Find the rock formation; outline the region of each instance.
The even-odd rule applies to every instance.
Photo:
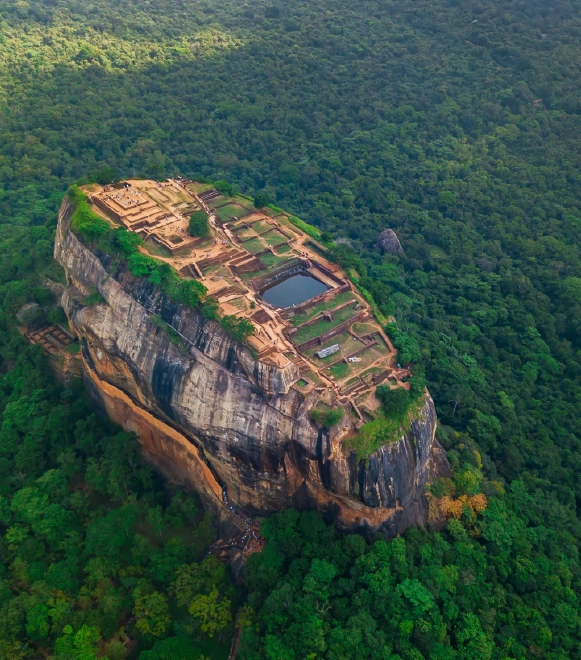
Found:
[[[404,251],[396,234],[392,229],[389,228],[382,231],[379,235],[377,241],[378,246],[385,252],[392,254],[403,253]]]
[[[496,265],[489,259],[483,257],[476,261],[476,265],[482,270],[486,272],[492,272],[496,269]]]
[[[115,422],[137,434],[150,461],[170,479],[197,490],[222,519],[238,525],[224,505],[225,492],[232,507],[251,517],[291,506],[320,508],[346,529],[380,530],[393,536],[411,525],[423,525],[427,516],[425,485],[448,470],[445,455],[435,439],[436,417],[433,402],[427,393],[422,414],[413,422],[411,430],[397,442],[384,446],[361,462],[341,444],[353,430],[349,415],[327,432],[317,431],[307,415],[317,395],[313,392],[304,397],[291,386],[299,376],[293,363],[285,369],[258,362],[247,348],[229,338],[216,322],[209,321],[196,311],[168,299],[154,284],[144,279],[135,279],[121,263],[106,254],[92,251],[70,230],[71,204],[66,198],[60,210],[54,256],[65,268],[68,284],[62,296],[63,307],[81,343],[87,388]],[[88,295],[98,290],[105,302],[85,305]],[[168,323],[176,330],[170,337]]]

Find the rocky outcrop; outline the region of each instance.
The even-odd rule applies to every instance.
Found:
[[[388,228],[383,231],[378,235],[377,242],[378,246],[385,252],[392,254],[403,253],[404,251],[396,234],[392,229]]]
[[[496,270],[496,264],[489,259],[483,257],[476,261],[476,265],[482,270],[486,272],[492,272]]]
[[[228,337],[218,325],[196,311],[168,299],[151,281],[134,279],[122,264],[103,253],[92,251],[69,229],[73,209],[66,199],[60,211],[54,255],[66,271],[68,284],[62,296],[63,306],[80,340],[88,388],[113,421],[138,434],[147,457],[170,479],[196,489],[224,519],[229,511],[223,506],[224,492],[234,507],[250,516],[269,513],[290,506],[321,509],[345,528],[379,530],[394,535],[410,525],[424,524],[428,508],[424,493],[426,484],[447,470],[446,460],[435,439],[436,417],[432,400],[427,394],[423,411],[408,434],[361,461],[343,449],[342,442],[352,431],[350,416],[324,434],[309,421],[308,412],[318,396],[315,391],[305,398],[291,386],[300,377],[294,364],[282,369],[257,361],[248,349]],[[86,305],[89,295],[98,291],[104,302]]]

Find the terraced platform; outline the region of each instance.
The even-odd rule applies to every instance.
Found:
[[[395,366],[395,350],[375,318],[368,304],[338,266],[325,259],[325,247],[299,229],[288,214],[270,209],[255,209],[250,200],[242,196],[226,197],[209,185],[178,178],[166,181],[131,180],[112,186],[90,186],[87,190],[95,211],[114,224],[121,224],[141,235],[145,241],[144,251],[172,265],[182,277],[199,279],[218,302],[220,314],[247,318],[257,329],[248,341],[261,361],[282,367],[292,360],[299,368],[301,377],[293,387],[305,394],[314,389],[330,392],[333,398],[351,402],[354,413],[363,420],[366,413],[372,414],[377,405],[373,392],[380,382],[405,387],[410,373]],[[201,208],[210,215],[211,237],[193,239],[187,231],[190,214]],[[320,358],[318,352],[332,346],[333,354]]]

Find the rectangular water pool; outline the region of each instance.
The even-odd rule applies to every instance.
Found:
[[[286,279],[277,281],[262,291],[261,296],[266,302],[277,308],[285,308],[302,304],[304,302],[311,299],[327,290],[327,286],[318,280],[310,276],[303,273],[298,273]]]

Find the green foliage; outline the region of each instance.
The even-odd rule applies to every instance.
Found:
[[[223,180],[215,181],[214,187],[215,185],[216,190],[224,195],[229,196],[233,196],[236,192],[236,190],[232,183]]]
[[[385,328],[386,332],[392,341],[395,347],[398,351],[398,357],[399,361],[402,365],[407,365],[411,363],[418,362],[421,358],[419,346],[416,340],[406,332],[399,329],[395,323],[390,323]]]
[[[408,414],[401,418],[385,417],[383,415],[365,424],[352,436],[344,443],[346,449],[355,451],[359,460],[367,458],[372,453],[383,446],[397,441],[410,429],[413,416],[413,410],[408,407]]]
[[[74,203],[76,207],[71,219],[71,225],[73,229],[78,232],[89,242],[93,242],[106,234],[110,231],[110,227],[106,221],[91,210],[86,197],[82,190],[73,186],[69,192],[69,197]]]
[[[199,306],[204,301],[202,311],[208,318],[208,310],[212,304],[206,300],[207,289],[202,283],[196,280],[180,280],[176,283],[175,279],[172,287],[168,289],[168,293],[176,300],[193,308]]]
[[[369,302],[374,302],[382,316],[387,316],[391,314],[395,311],[395,306],[391,294],[391,288],[383,282],[372,277],[365,275],[356,281],[358,288],[364,292],[368,292],[370,299],[366,296]],[[357,264],[360,269],[362,264]]]
[[[210,296],[205,296],[201,311],[205,318],[212,320],[218,320],[219,316],[218,311],[219,306],[218,301]]]
[[[118,172],[114,168],[107,166],[103,166],[92,174],[90,178],[91,182],[97,183],[101,185],[106,185],[118,182],[120,179]]]
[[[244,343],[255,331],[255,327],[251,322],[244,318],[240,318],[233,315],[227,315],[221,318],[220,325],[234,340]]]
[[[202,632],[207,634],[212,638],[216,632],[222,631],[232,619],[230,599],[224,598],[220,598],[218,591],[214,589],[207,595],[199,594],[194,597],[190,604],[188,609],[189,613],[199,620]]]
[[[414,368],[413,376],[408,381],[410,385],[410,390],[409,390],[412,400],[417,400],[424,397],[426,392],[426,388],[428,384],[426,377],[420,364]]]
[[[398,418],[402,418],[408,411],[411,404],[411,398],[409,392],[400,386],[392,390],[389,386],[381,385],[376,389],[376,395],[381,401],[384,414],[389,417]]]
[[[142,594],[138,587],[133,595],[135,603],[133,613],[136,619],[136,627],[142,634],[157,637],[162,636],[166,631],[171,621],[167,599],[163,594],[157,591],[147,594]]]
[[[457,202],[456,197],[452,191],[446,190],[439,193],[439,202],[442,207],[446,210],[451,208],[455,206]]]
[[[207,237],[210,233],[210,227],[207,213],[202,210],[193,213],[190,217],[188,228],[188,230],[191,236],[200,237]]]
[[[201,654],[200,650],[192,646],[191,640],[187,637],[177,636],[158,641],[154,645],[150,651],[142,651],[138,660],[198,660]]]
[[[332,426],[338,423],[344,416],[344,412],[343,408],[335,408],[327,413],[325,419],[325,426]]]
[[[116,247],[123,256],[127,258],[137,253],[138,253],[138,247],[143,246],[144,242],[138,234],[134,232],[128,231],[123,227],[120,227],[115,230],[114,243]]]
[[[403,538],[367,544],[361,537],[344,535],[323,523],[320,514],[287,511],[270,518],[262,529],[268,543],[262,554],[252,556],[246,565],[246,581],[251,591],[249,599],[255,610],[255,624],[245,629],[239,655],[242,660],[280,658],[419,658],[526,658],[531,647],[542,649],[547,657],[577,657],[578,641],[581,637],[581,619],[575,610],[579,598],[570,588],[580,577],[577,553],[569,554],[577,542],[566,532],[541,538],[537,534],[545,529],[544,518],[555,505],[528,491],[518,482],[504,500],[493,500],[481,516],[451,520],[443,531],[431,534],[422,529],[410,529]],[[276,579],[263,580],[276,567]],[[520,509],[525,504],[529,508],[523,518]],[[566,622],[560,614],[565,610],[569,614]],[[526,537],[526,558],[521,554]]]
[[[146,277],[155,272],[159,265],[158,261],[149,256],[139,252],[134,252],[128,259],[128,267],[130,272],[136,277]]]
[[[48,313],[48,318],[51,323],[59,325],[67,325],[68,321],[65,313],[63,309],[59,306]]]
[[[319,425],[325,427],[329,427],[339,423],[344,416],[344,409],[341,407],[337,407],[329,410],[312,409],[309,414],[311,418]]]
[[[288,216],[290,222],[302,231],[313,238],[317,240],[321,240],[321,231],[317,228],[307,223],[295,216],[292,215]]]
[[[254,198],[253,203],[255,208],[260,209],[268,206],[271,202],[270,197],[267,192],[259,192]]]
[[[331,232],[327,231],[323,231],[321,234],[320,239],[323,244],[327,245],[331,245],[333,242],[333,236]]]
[[[84,625],[74,634],[72,626],[68,625],[63,628],[64,635],[56,641],[55,648],[55,660],[97,660],[98,656],[98,649],[97,645],[100,639],[100,634],[98,628]]]
[[[96,304],[100,304],[106,302],[102,295],[100,294],[98,290],[95,289],[90,291],[89,295],[84,299],[83,303],[87,306],[91,306]]]
[[[393,389],[386,385],[381,385],[376,388],[376,396],[381,402],[381,414],[375,419],[365,424],[357,433],[347,440],[345,444],[346,448],[356,452],[359,460],[364,459],[380,447],[398,440],[411,428],[411,423],[421,412],[424,402],[425,380],[420,376],[412,380],[412,386],[409,391],[401,387]]]

